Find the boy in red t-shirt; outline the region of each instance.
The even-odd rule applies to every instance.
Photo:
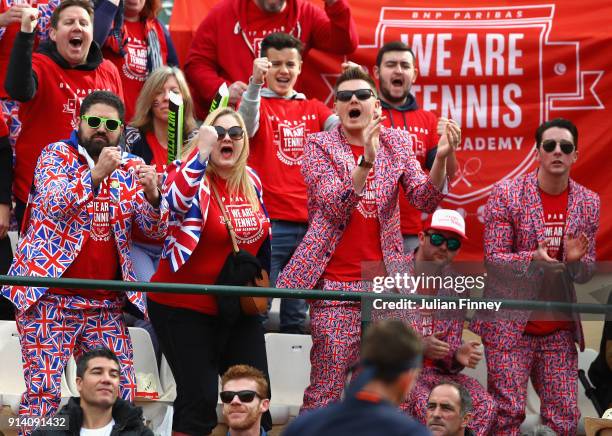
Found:
[[[306,186],[300,171],[305,140],[308,134],[334,128],[338,123],[338,119],[327,106],[315,99],[307,99],[305,95],[297,92],[294,87],[301,72],[302,60],[301,56],[302,44],[300,40],[286,33],[277,32],[267,36],[261,43],[261,56],[253,62],[253,72],[239,109],[251,138],[251,152],[248,163],[259,173],[266,196],[266,206],[272,222],[272,243],[271,282],[275,282],[280,271],[288,261],[307,230],[307,201]],[[286,333],[303,333],[307,307],[303,299],[283,299],[281,303],[280,330]]]

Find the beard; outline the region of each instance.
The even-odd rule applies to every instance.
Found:
[[[386,101],[394,105],[400,105],[405,102],[408,96],[410,89],[406,89],[398,98],[390,94],[389,88],[381,83],[380,88],[380,92]]]
[[[264,0],[259,0],[258,3],[261,9],[269,13],[277,13],[282,11],[284,6],[286,2],[286,0],[282,0],[277,3],[273,4],[269,4]]]
[[[78,134],[79,138],[79,142],[86,150],[92,159],[97,159],[100,155],[104,147],[116,146],[120,140],[111,141],[107,134],[97,132],[93,134],[88,138],[83,135],[83,131],[79,128]]]
[[[260,414],[258,408],[249,409],[247,414],[242,420],[238,421],[233,421],[229,419],[229,414],[232,410],[231,406],[229,406],[228,415],[226,418],[227,423],[229,427],[235,430],[245,430],[249,429],[255,425],[260,417]],[[244,411],[241,408],[237,410]]]

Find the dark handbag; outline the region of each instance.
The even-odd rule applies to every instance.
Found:
[[[222,212],[225,224],[232,242],[232,251],[227,257],[215,283],[217,285],[269,287],[270,283],[267,271],[261,265],[259,259],[248,252],[238,247],[234,228],[214,184],[211,184],[213,194]],[[241,314],[250,315],[264,314],[267,309],[268,301],[267,297],[236,296],[217,296],[217,300],[219,315],[222,319],[231,324],[238,320]]]

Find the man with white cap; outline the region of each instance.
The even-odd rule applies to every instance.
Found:
[[[455,382],[465,387],[469,392],[473,401],[474,412],[469,427],[478,435],[487,435],[496,415],[495,402],[478,381],[459,372],[465,367],[475,368],[483,356],[479,341],[462,342],[463,323],[466,311],[460,309],[427,308],[417,302],[418,309],[402,312],[401,317],[409,319],[412,328],[423,337],[424,353],[423,369],[407,401],[400,406],[422,423],[426,423],[426,415],[430,391],[443,380]],[[445,284],[449,277],[458,277],[456,272],[451,272],[449,266],[459,251],[463,240],[466,239],[464,218],[457,211],[448,209],[438,209],[431,215],[418,235],[419,244],[416,250],[408,255],[410,274],[416,277],[441,278]],[[435,289],[436,280],[422,280],[426,284],[416,289],[403,289],[402,292],[441,296],[460,295],[465,297],[467,292],[459,289]],[[433,282],[434,287],[426,286]]]

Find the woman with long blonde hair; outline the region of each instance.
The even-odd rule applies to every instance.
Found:
[[[270,264],[270,223],[262,203],[261,184],[257,176],[246,165],[249,152],[248,136],[241,116],[232,109],[224,108],[212,112],[184,151],[182,161],[170,166],[164,186],[164,196],[168,199],[173,215],[172,223],[158,270],[150,280],[155,282],[217,284],[227,258],[232,252],[232,242],[223,217],[229,217],[239,249],[268,272]],[[247,364],[259,369],[267,375],[267,362],[263,328],[257,315],[240,315],[237,320],[225,319],[219,309],[217,296],[205,294],[149,293],[149,313],[154,327],[177,384],[177,395],[174,406],[173,435],[199,435],[211,433],[217,423],[216,415],[218,376],[234,364]],[[268,413],[263,420],[264,427],[271,427],[271,419]]]
[[[185,143],[197,133],[196,122],[193,115],[193,104],[187,83],[182,72],[176,67],[163,66],[154,71],[146,81],[138,98],[135,115],[125,134],[127,147],[130,152],[140,157],[149,165],[155,165],[160,180],[165,172],[168,161],[167,143],[168,139],[168,124],[169,96],[172,91],[182,98],[184,105],[184,116],[183,129],[186,138]],[[164,240],[154,240],[146,237],[136,228],[133,235],[134,244],[131,253],[138,281],[148,281],[157,268],[163,245]]]

